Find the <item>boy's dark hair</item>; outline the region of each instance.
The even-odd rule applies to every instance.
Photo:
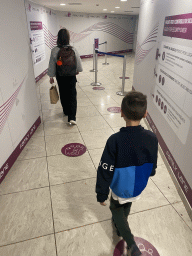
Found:
[[[141,92],[136,91],[132,91],[128,93],[127,93],[125,97],[123,98],[121,106],[122,111],[126,118],[130,120],[141,120],[143,117],[147,109],[147,96],[142,94]]]
[[[58,33],[57,41],[57,45],[58,47],[62,47],[64,45],[69,45],[70,37],[69,31],[68,30],[64,28],[65,29],[60,29]]]

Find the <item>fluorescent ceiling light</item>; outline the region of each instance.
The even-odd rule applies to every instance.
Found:
[[[114,13],[114,11],[111,11],[111,13]]]
[[[128,1],[126,0],[120,0],[123,1]]]
[[[119,7],[114,7],[117,8],[121,8]]]
[[[107,11],[107,9],[103,9],[103,11]]]
[[[65,4],[59,4],[62,5],[67,5]]]

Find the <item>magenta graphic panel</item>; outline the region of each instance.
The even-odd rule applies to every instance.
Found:
[[[120,113],[121,112],[121,108],[119,107],[111,107],[107,109],[109,112],[116,113]]]
[[[99,38],[95,38],[94,40],[95,44],[95,49],[99,49]]]
[[[179,38],[192,40],[192,13],[188,13],[188,14],[177,15],[173,16],[167,16],[165,19],[163,34],[163,36],[165,36]]]
[[[61,150],[62,154],[63,154],[70,157],[75,157],[83,155],[86,151],[86,147],[82,144],[78,143],[69,143],[71,144],[66,144]]]
[[[104,90],[106,88],[102,87],[94,87],[91,89],[96,90]]]
[[[42,24],[42,22],[36,21],[30,21],[30,27],[31,31],[34,30],[39,30],[43,29]]]
[[[146,240],[142,238],[136,237],[134,237],[134,239],[138,247],[142,254],[142,256],[160,256],[160,255],[155,247],[150,243]],[[122,256],[125,246],[125,241],[123,240],[121,240],[117,245],[115,248],[113,256]]]

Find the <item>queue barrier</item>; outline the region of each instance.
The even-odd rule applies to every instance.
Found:
[[[95,82],[91,83],[92,86],[99,86],[102,84],[97,81],[97,64],[98,54],[103,54],[112,56],[119,57],[123,58],[123,67],[122,84],[122,90],[118,92],[116,92],[117,95],[124,96],[125,94],[124,90],[125,84],[125,80],[126,64],[126,57],[128,56],[124,55],[113,54],[111,53],[103,52],[96,50],[95,51]]]
[[[93,44],[93,69],[89,71],[91,72],[95,72],[95,52],[96,48],[95,50],[95,44]],[[100,45],[106,44],[105,45],[105,52],[107,52],[107,41],[104,42],[99,44]],[[105,53],[105,63],[102,64],[105,65],[109,65],[109,63],[107,63],[107,56]]]

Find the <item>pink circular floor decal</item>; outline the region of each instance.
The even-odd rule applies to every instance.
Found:
[[[66,144],[61,150],[62,153],[67,156],[71,157],[75,157],[83,155],[86,151],[86,147],[82,144],[78,143],[69,143],[71,144]]]
[[[150,243],[144,239],[143,238],[135,237],[134,238],[134,239],[136,243],[142,254],[142,256],[160,256],[158,252],[154,246]],[[124,250],[125,243],[124,240],[121,240],[117,245],[115,248],[113,256],[121,256]]]
[[[121,108],[119,107],[111,107],[107,109],[109,112],[116,113],[120,113],[121,112]]]
[[[93,90],[104,90],[106,88],[102,87],[93,87]]]

